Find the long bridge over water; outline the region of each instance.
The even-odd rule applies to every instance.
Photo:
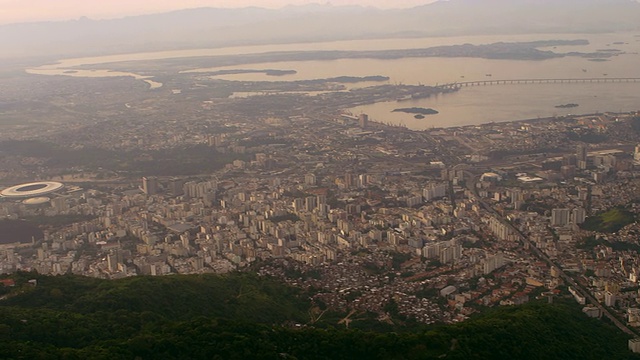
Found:
[[[549,84],[572,83],[631,83],[640,82],[640,78],[608,78],[602,77],[600,78],[563,78],[535,79],[508,79],[496,80],[498,79],[459,82],[437,85],[436,88],[447,90],[456,90],[465,87],[475,86],[498,85],[529,84]]]

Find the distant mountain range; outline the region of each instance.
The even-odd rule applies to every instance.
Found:
[[[478,34],[565,33],[585,33],[623,31],[640,31],[640,3],[632,0],[448,0],[408,9],[384,10],[369,7],[317,5],[291,6],[276,10],[253,7],[236,9],[202,8],[108,20],[93,20],[85,18],[70,21],[26,23],[0,26],[0,58],[22,58],[40,56],[54,58],[143,51],[256,44],[302,42],[387,37],[442,36]]]

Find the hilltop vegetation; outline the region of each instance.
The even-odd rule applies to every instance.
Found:
[[[617,232],[625,226],[634,222],[636,217],[632,213],[625,209],[620,207],[617,207],[594,216],[588,217],[581,226],[585,230],[610,233]]]
[[[17,284],[6,299],[0,302],[0,358],[11,359],[61,358],[68,359],[171,359],[175,358],[232,359],[260,358],[265,359],[438,359],[552,359],[618,359],[635,358],[626,349],[627,337],[616,329],[600,321],[588,318],[575,306],[566,304],[535,304],[497,309],[469,321],[453,326],[423,327],[417,326],[394,332],[346,329],[331,320],[310,325],[308,312],[312,306],[303,292],[287,287],[269,279],[247,274],[170,276],[166,277],[139,277],[110,281],[74,276],[49,277],[30,273],[20,273],[13,276]],[[37,287],[28,286],[27,279],[37,279]]]
[[[41,160],[44,165],[53,168],[61,168],[80,167],[88,169],[108,168],[114,171],[136,174],[158,175],[162,176],[175,175],[193,175],[216,170],[237,159],[248,160],[250,156],[241,154],[226,154],[220,153],[213,148],[202,144],[149,151],[142,158],[138,152],[131,150],[110,150],[99,148],[89,148],[75,149],[37,140],[8,140],[0,142],[0,153],[11,156],[35,158]]]
[[[133,277],[115,281],[110,281],[78,276],[34,276],[39,285],[33,288],[27,286],[3,302],[2,306],[16,306],[23,308],[67,311],[92,316],[123,311],[140,314],[151,313],[163,318],[173,320],[186,320],[201,316],[220,318],[227,318],[239,321],[270,323],[279,323],[283,319],[294,321],[305,321],[309,303],[301,299],[301,293],[293,288],[287,287],[279,283],[247,274],[237,274],[226,276],[209,275],[179,275],[160,277]]]
[[[590,236],[585,238],[577,244],[577,248],[581,249],[592,250],[601,245],[607,246],[611,248],[615,251],[634,251],[640,254],[640,245],[634,243],[628,242],[623,242],[617,241],[611,242],[602,238],[596,238],[596,236]]]

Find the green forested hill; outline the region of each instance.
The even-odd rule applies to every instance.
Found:
[[[239,321],[271,323],[279,323],[286,319],[303,322],[307,317],[308,301],[303,299],[299,291],[276,282],[250,275],[238,273],[226,276],[206,275],[178,275],[159,277],[133,277],[114,281],[75,276],[35,276],[39,284],[34,288],[27,287],[24,293],[9,298],[1,304],[26,308],[61,310],[82,314],[106,314],[121,311],[136,313],[150,313],[171,320],[188,320],[198,316],[222,317]]]
[[[535,304],[497,309],[458,325],[414,328],[391,332],[348,330],[330,321],[312,326],[308,325],[308,312],[311,306],[306,299],[307,295],[271,280],[247,274],[152,277],[137,277],[114,281],[99,280],[74,276],[50,277],[19,273],[16,277],[18,285],[6,300],[0,301],[0,359],[443,359],[630,359],[635,357],[627,350],[627,337],[616,329],[600,321],[588,318],[576,307],[569,304]],[[34,288],[23,285],[28,278],[37,278],[39,284]]]

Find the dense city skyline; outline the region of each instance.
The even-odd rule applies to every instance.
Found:
[[[112,360],[137,358],[306,359],[640,359],[640,67],[640,0],[132,0],[0,0],[0,348],[0,359],[83,358]]]

